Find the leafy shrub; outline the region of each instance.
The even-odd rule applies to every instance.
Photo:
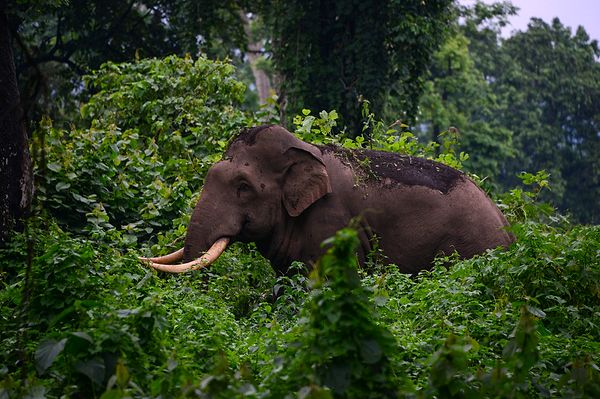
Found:
[[[54,128],[49,120],[42,121],[40,127],[46,139],[47,168],[36,171],[44,180],[39,190],[39,199],[58,219],[72,229],[82,229],[95,234],[98,239],[113,228],[122,229],[122,234],[113,233],[109,238],[131,243],[141,237],[147,238],[165,230],[175,230],[175,236],[181,236],[190,213],[190,207],[202,183],[207,168],[218,159],[227,142],[240,128],[253,123],[252,118],[237,109],[242,100],[245,86],[233,78],[234,69],[230,64],[201,58],[194,60],[172,56],[162,60],[152,59],[120,64],[108,63],[86,79],[87,85],[97,92],[81,107],[82,120],[70,129]]]
[[[0,393],[14,398],[43,391],[48,398],[62,395],[120,397],[281,397],[295,393],[304,397],[363,397],[388,395],[388,389],[407,397],[471,396],[476,397],[596,397],[600,386],[598,363],[600,335],[596,321],[600,312],[597,287],[599,243],[597,227],[574,226],[552,227],[529,222],[516,229],[517,243],[507,251],[492,251],[468,261],[445,258],[432,271],[410,278],[391,266],[378,266],[372,274],[356,273],[348,256],[353,233],[344,231],[310,280],[301,275],[275,279],[269,265],[252,250],[237,246],[228,250],[210,269],[181,276],[160,276],[139,264],[133,255],[122,256],[113,247],[59,230],[57,226],[43,221],[39,226],[30,225],[28,235],[16,236],[12,246],[0,252],[0,270],[4,276],[0,298]],[[351,370],[351,384],[335,392],[331,376],[347,376],[344,371]],[[27,280],[28,247],[34,250]],[[387,384],[375,383],[382,377]],[[23,301],[25,291],[31,299]]]
[[[430,272],[423,272],[415,279],[410,279],[391,268],[382,276],[370,276],[366,278],[375,288],[375,302],[383,319],[390,327],[402,350],[393,360],[404,369],[418,387],[431,395],[487,397],[537,397],[571,395],[584,398],[586,389],[598,389],[600,374],[594,361],[600,355],[600,335],[595,320],[600,314],[600,302],[598,298],[598,275],[600,269],[598,227],[568,226],[554,227],[530,221],[515,228],[516,243],[507,251],[492,251],[468,261],[444,259]],[[575,382],[572,373],[581,373],[582,380]],[[580,247],[580,251],[570,251]]]
[[[510,253],[498,253],[494,262],[485,264],[479,259],[476,264],[484,285],[498,298],[505,298],[512,301],[525,301],[531,312],[547,320],[543,325],[554,333],[582,337],[587,336],[595,340],[600,340],[600,323],[593,320],[600,315],[598,305],[600,299],[600,226],[576,226],[565,229],[528,222],[514,227],[517,240]],[[553,317],[547,318],[547,313],[551,313]]]
[[[141,265],[133,254],[124,256],[112,247],[64,232],[58,226],[42,221],[40,225],[31,224],[26,235],[16,236],[12,247],[0,252],[0,270],[3,275],[13,276],[13,281],[3,280],[0,299],[1,321],[0,368],[3,378],[0,393],[18,397],[34,389],[42,389],[51,397],[60,394],[87,397],[98,396],[108,389],[111,394],[145,392],[153,396],[183,391],[201,375],[215,368],[223,355],[232,361],[233,367],[239,366],[243,344],[236,348],[236,342],[241,342],[242,323],[237,321],[235,314],[244,315],[264,298],[261,294],[274,284],[273,273],[269,265],[259,258],[249,262],[255,256],[240,248],[233,248],[221,257],[211,270],[210,279],[203,279],[201,273],[195,273],[196,278],[174,276],[166,280]],[[12,376],[23,371],[28,375],[28,386],[13,385]],[[245,302],[231,294],[249,292]],[[28,293],[28,301],[21,300],[23,291]],[[27,254],[29,240],[34,253]],[[23,266],[29,256],[31,263],[29,268]]]
[[[396,387],[388,355],[396,350],[395,342],[390,332],[376,321],[368,293],[361,284],[357,270],[357,260],[354,254],[358,243],[357,232],[351,229],[343,229],[325,243],[332,246],[320,260],[312,274],[313,295],[305,307],[297,329],[290,335],[295,339],[287,345],[289,352],[284,355],[283,367],[271,385],[271,396],[282,397],[291,392],[298,392],[299,397],[330,397],[351,398],[389,398],[395,396]]]
[[[295,133],[303,140],[317,144],[335,144],[351,149],[365,148],[395,152],[406,155],[423,157],[437,161],[458,169],[462,168],[462,162],[468,159],[468,155],[462,152],[457,154],[458,137],[456,131],[450,131],[440,134],[440,140],[441,144],[436,142],[420,143],[415,135],[406,130],[408,126],[397,121],[389,126],[382,121],[376,119],[375,115],[369,111],[369,102],[363,99],[362,110],[364,122],[362,134],[353,138],[347,137],[344,131],[338,134],[334,133],[334,128],[337,124],[338,115],[336,111],[321,111],[318,117],[311,115],[311,111],[307,109],[302,109],[302,115],[297,115],[293,120],[295,127]]]

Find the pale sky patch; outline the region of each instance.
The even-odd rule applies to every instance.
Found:
[[[591,39],[597,39],[600,43],[600,0],[511,0],[512,4],[519,8],[518,15],[513,16],[509,19],[510,25],[503,30],[503,36],[510,36],[511,32],[518,30],[525,31],[528,23],[532,17],[537,17],[550,24],[554,17],[558,17],[563,25],[571,28],[573,35],[579,25],[583,26]],[[467,5],[474,4],[476,0],[459,0],[460,4]],[[496,1],[490,0],[485,0],[484,3],[493,3]]]

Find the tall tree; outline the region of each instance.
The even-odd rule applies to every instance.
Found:
[[[500,49],[502,45],[501,35],[501,31],[509,22],[509,17],[517,14],[517,8],[513,6],[511,2],[506,0],[488,4],[478,0],[472,7],[462,6],[460,12],[462,22],[459,26],[459,30],[468,40],[469,53],[474,62],[475,68],[481,71],[486,81],[491,82],[499,71],[503,68],[500,58]]]
[[[577,221],[600,223],[600,139],[600,70],[598,44],[580,27],[574,33],[555,19],[550,25],[538,19],[532,19],[526,31],[517,33],[507,39],[500,39],[500,29],[516,9],[508,2],[504,1],[489,5],[477,2],[473,7],[461,8],[461,23],[435,55],[425,93],[420,102],[420,117],[418,127],[434,135],[450,126],[459,127],[463,148],[472,156],[466,165],[478,173],[494,177],[508,190],[520,182],[516,177],[521,171],[534,172],[544,169],[550,173],[552,191],[542,194],[562,210],[571,212]]]
[[[256,91],[258,96],[259,104],[266,104],[271,94],[271,81],[266,71],[260,67],[260,63],[266,61],[263,55],[264,51],[264,38],[262,38],[253,30],[253,26],[256,22],[256,20],[252,20],[245,11],[240,11],[240,15],[243,22],[244,29],[247,39],[246,56],[255,81]]]
[[[534,171],[544,169],[551,173],[553,188],[551,198],[561,209],[571,211],[579,221],[600,223],[600,101],[600,53],[597,41],[592,41],[583,28],[579,27],[574,34],[556,18],[549,24],[535,18],[529,23],[527,31],[517,33],[503,44],[503,68],[498,73],[494,82],[497,91],[505,98],[506,110],[501,115],[503,124],[513,129],[515,143],[520,152],[516,163],[507,166],[505,178],[508,182],[520,170]]]
[[[33,188],[31,162],[28,147],[28,139],[24,123],[16,77],[10,35],[8,27],[7,0],[0,0],[0,244],[4,242],[13,228],[19,227],[21,219],[28,211],[30,207]]]
[[[374,112],[380,112],[384,107],[386,96],[393,84],[398,82],[400,105],[406,116],[414,116],[422,84],[421,77],[429,62],[432,52],[440,45],[450,21],[454,19],[453,0],[434,0],[430,1],[412,0],[301,0],[286,1],[266,0],[263,13],[271,30],[274,65],[281,78],[280,90],[286,113],[292,115],[304,107],[318,110],[335,108],[340,112],[346,125],[351,127],[353,135],[360,133],[360,97],[370,100]]]
[[[423,94],[420,99],[418,120],[415,129],[428,140],[438,141],[438,135],[451,128],[456,128],[459,134],[460,149],[468,153],[471,158],[464,164],[469,170],[482,176],[496,178],[505,164],[509,162],[514,153],[512,142],[512,131],[509,126],[502,125],[500,115],[503,109],[503,104],[490,83],[495,75],[501,46],[500,30],[507,22],[507,17],[516,13],[515,8],[507,1],[489,5],[480,2],[468,7],[463,6],[459,8],[461,18],[456,20],[451,32],[439,50],[434,54]]]
[[[448,39],[434,57],[429,80],[425,84],[425,89],[420,101],[418,130],[430,140],[437,141],[438,135],[451,128],[457,128],[460,138],[460,148],[471,156],[464,166],[481,176],[496,177],[499,173],[500,167],[513,155],[512,140],[512,131],[501,125],[497,115],[501,110],[501,106],[482,72],[476,68],[468,48],[469,42],[462,33],[458,32]]]

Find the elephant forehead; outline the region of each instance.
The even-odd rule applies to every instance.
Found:
[[[286,160],[283,154],[284,150],[275,145],[270,145],[269,141],[264,143],[257,143],[251,146],[240,145],[232,148],[228,151],[226,160],[234,167],[248,169],[255,169],[255,172],[270,170],[281,170],[286,165]]]
[[[311,144],[303,142],[281,126],[271,125],[273,126],[263,126],[247,130],[241,133],[230,145],[225,154],[226,159],[238,165],[250,166],[254,166],[258,172],[264,172],[269,171],[276,174],[281,172],[290,166],[291,159],[288,151],[291,149],[297,149],[306,152],[322,163],[322,153],[318,148]]]
[[[237,141],[232,143],[226,153],[226,157],[235,160],[236,158],[247,157],[252,157],[257,155],[261,155],[265,156],[283,153],[284,149],[284,146],[281,140],[276,140],[269,137],[265,137],[257,140],[251,144],[241,141]]]
[[[213,165],[210,169],[207,176],[207,181],[213,184],[217,182],[226,184],[238,179],[254,177],[261,174],[261,168],[257,168],[254,161],[253,163],[250,159],[245,160],[243,156],[235,160],[230,159],[221,161]]]
[[[229,157],[233,157],[237,155],[245,149],[251,149],[255,152],[261,152],[266,151],[271,154],[282,154],[291,147],[299,147],[297,146],[307,145],[291,133],[281,126],[272,125],[270,126],[262,126],[246,130],[239,134],[237,138],[231,143],[225,154]]]

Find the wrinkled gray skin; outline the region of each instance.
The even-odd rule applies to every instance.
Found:
[[[510,245],[512,238],[505,230],[507,222],[493,202],[463,173],[433,161],[378,151],[352,151],[334,147],[319,147],[303,142],[280,126],[263,126],[243,131],[226,151],[223,160],[212,166],[208,172],[200,199],[196,206],[189,225],[184,248],[184,261],[195,259],[221,237],[229,237],[232,241],[255,242],[261,254],[270,260],[277,272],[286,273],[291,262],[297,260],[310,265],[324,253],[321,243],[357,216],[361,216],[359,259],[363,261],[375,242],[391,263],[397,264],[402,272],[413,273],[429,268],[435,255],[457,253],[462,257],[468,258],[494,247]]]

